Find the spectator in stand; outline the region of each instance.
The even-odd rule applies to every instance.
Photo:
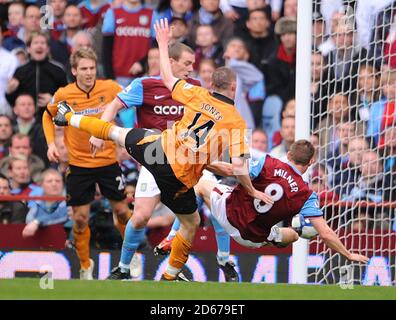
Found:
[[[53,12],[53,16],[52,27],[50,31],[50,35],[52,39],[57,40],[59,40],[64,30],[63,18],[65,10],[68,4],[67,0],[49,0],[48,3],[52,8]]]
[[[30,205],[29,211],[26,217],[26,225],[22,232],[22,237],[29,237],[34,236],[38,229],[41,227],[58,224],[65,224],[68,220],[68,211],[66,201],[54,200],[33,200]],[[48,169],[43,172],[43,178],[42,182],[43,196],[54,197],[64,196],[65,191],[62,177],[59,172],[53,169]]]
[[[297,0],[284,0],[284,17],[287,17],[296,19],[297,17]]]
[[[9,81],[12,77],[18,65],[18,61],[16,57],[11,53],[7,50],[2,47],[1,48],[1,44],[3,39],[1,25],[0,28],[0,61],[2,61],[0,68],[0,114],[6,114],[11,116],[12,112],[9,104],[6,99],[6,91],[7,85]]]
[[[159,55],[159,51],[158,47],[153,47],[149,49],[147,56],[147,61],[145,67],[145,71],[146,69],[145,75],[150,76],[159,76],[160,74]]]
[[[312,102],[311,103],[311,113],[312,111],[311,126],[314,128],[316,128],[320,120],[324,118],[326,114],[326,109],[328,102],[327,95],[324,93],[327,93],[327,83],[321,80],[327,78],[326,71],[327,73],[327,65],[325,59],[318,50],[317,52],[311,53],[311,70],[312,74],[311,91]]]
[[[348,151],[349,161],[344,165],[342,169],[334,173],[334,185],[336,193],[340,196],[341,200],[345,196],[349,194],[353,187],[355,182],[360,178],[361,174],[362,155],[369,150],[367,141],[361,137],[354,137],[350,139],[348,146]]]
[[[349,191],[349,193],[344,195],[343,200],[346,201],[367,201],[373,203],[379,203],[387,201],[391,198],[395,199],[395,189],[391,190],[391,173],[384,174],[382,162],[380,160],[377,152],[371,151],[367,151],[362,155],[361,172],[361,177],[357,180]],[[366,230],[367,222],[374,220],[373,227],[384,230],[389,230],[391,214],[390,209],[379,206],[358,206],[357,210],[355,210],[355,213],[357,221],[353,221],[352,226],[352,230]]]
[[[221,45],[224,47],[231,37],[233,37],[234,31],[234,26],[233,21],[225,17],[224,17],[219,7],[220,0],[200,0],[201,7],[198,11],[194,13],[192,18],[189,23],[189,44],[193,46],[196,42],[196,32],[199,25],[211,25]]]
[[[39,32],[41,28],[40,27],[40,23],[41,15],[39,7],[34,5],[30,5],[25,9],[25,13],[23,21],[23,27],[19,29],[19,30],[16,36],[11,36],[5,39],[4,40],[3,47],[11,51],[16,48],[21,47],[25,47],[29,39],[34,32]]]
[[[331,191],[331,188],[329,183],[328,170],[328,165],[321,163],[315,163],[311,173],[310,186],[311,189],[318,194],[319,201],[321,206],[326,206],[326,204],[334,203],[339,200],[338,196],[335,192]]]
[[[95,50],[98,55],[98,76],[104,79],[103,63],[101,54],[103,50],[102,46],[103,42],[103,38],[102,29],[104,16],[107,11],[111,6],[109,1],[97,0],[83,0],[78,5],[83,17],[82,26],[83,30],[87,32],[91,35]]]
[[[202,59],[200,65],[199,64],[198,75],[197,79],[201,82],[201,86],[207,89],[211,88],[210,87],[212,75],[214,71],[215,71],[217,67],[215,62],[211,59]]]
[[[268,1],[264,0],[221,0],[220,7],[225,16],[233,21],[234,21],[235,27],[236,30],[240,30],[245,28],[245,24],[248,17],[249,11],[257,9],[264,9],[268,12],[270,16],[273,21],[277,21],[280,17],[283,1],[281,0],[272,0]]]
[[[252,141],[251,148],[260,152],[268,153],[268,137],[264,130],[260,129],[261,128],[256,128],[252,133]]]
[[[296,47],[296,32],[297,26],[295,18],[283,17],[277,21],[275,28],[275,32],[280,38],[280,43],[277,50],[276,57],[272,59],[269,63],[266,82],[268,95],[274,95],[280,97],[284,104],[289,100],[295,97],[295,81]]]
[[[18,66],[21,66],[27,63],[29,59],[28,54],[25,48],[19,47],[20,48],[15,48],[11,53],[16,57],[18,62]]]
[[[364,135],[363,124],[352,121],[348,118],[342,120],[336,127],[336,134],[334,138],[335,140],[333,146],[331,146],[335,149],[329,149],[326,159],[329,159],[327,163],[332,169],[333,172],[336,172],[347,166],[349,159],[348,148],[350,139],[356,136],[362,137]]]
[[[262,125],[268,135],[271,143],[274,134],[280,127],[280,117],[282,108],[288,100],[295,98],[295,73],[296,51],[296,32],[297,26],[295,18],[286,17],[282,17],[275,23],[275,32],[280,38],[280,43],[276,52],[276,56],[269,61],[265,79],[267,96],[263,106],[262,121]]]
[[[41,177],[41,173],[45,167],[44,162],[36,155],[32,154],[32,150],[29,136],[19,133],[17,133],[12,136],[11,140],[11,144],[9,148],[9,156],[3,158],[0,162],[0,172],[5,175],[7,175],[7,172],[10,166],[10,162],[12,158],[20,157],[21,156],[28,161],[29,171],[32,177],[34,182],[39,181]]]
[[[263,9],[254,9],[256,10],[249,11],[246,23],[247,30],[239,32],[236,29],[236,34],[246,42],[251,54],[249,61],[255,65],[264,75],[267,79],[268,65],[269,61],[275,57],[277,47],[277,43],[271,28],[271,20],[270,13]]]
[[[194,70],[197,71],[199,67],[200,63],[202,59],[211,59],[215,61],[216,65],[224,65],[223,54],[223,50],[220,44],[218,44],[218,40],[211,25],[199,25],[196,31],[195,56]]]
[[[110,3],[100,0],[84,0],[77,5],[81,12],[83,19],[82,28],[86,30],[91,33],[96,33],[96,29],[101,25],[104,16],[106,12],[110,7]]]
[[[36,115],[40,120],[43,113],[52,96],[59,87],[67,85],[66,74],[61,65],[49,59],[49,40],[47,35],[42,32],[36,32],[31,35],[27,43],[30,59],[28,63],[17,68],[12,79],[9,82],[7,88],[7,98],[11,105],[14,105],[16,98],[22,93],[29,93],[35,99],[35,103],[38,108]]]
[[[9,155],[9,147],[13,133],[12,125],[12,121],[10,117],[6,115],[1,115],[0,113],[0,160]]]
[[[227,66],[235,72],[237,76],[237,85],[235,99],[235,105],[243,117],[247,124],[248,128],[254,129],[258,121],[259,123],[258,117],[261,121],[261,109],[262,105],[256,106],[253,109],[249,104],[247,97],[247,93],[256,86],[260,86],[263,92],[264,88],[264,83],[263,74],[252,64],[248,62],[249,56],[249,52],[243,40],[236,38],[232,38],[227,44],[225,48],[224,57]]]
[[[0,224],[20,223],[21,224],[25,223],[26,215],[28,210],[25,204],[21,201],[0,201]],[[0,174],[0,196],[11,196],[11,190],[9,181],[6,176]]]
[[[119,84],[125,87],[136,77],[140,76],[143,69],[139,70],[140,74],[133,70],[134,64],[144,58],[147,54],[150,47],[153,27],[153,13],[152,9],[147,8],[142,5],[140,0],[124,0],[121,7],[113,8],[109,9],[105,15],[102,29],[103,35],[103,51],[102,56],[104,67],[104,71],[106,78],[116,79]]]
[[[392,172],[396,173],[396,127],[392,126],[385,129],[384,140],[384,147],[381,151],[382,154],[384,158],[384,171],[387,172]],[[395,179],[393,183],[396,184],[396,179]]]
[[[361,121],[366,125],[369,120],[371,107],[373,103],[380,100],[380,91],[379,87],[380,83],[380,73],[374,65],[368,63],[360,66],[358,76],[357,89],[356,100],[351,104],[354,106],[354,110],[352,112],[352,117],[358,119],[356,120]]]
[[[14,128],[13,129],[14,133],[20,133],[29,136],[31,142],[32,148],[32,153],[40,158],[44,162],[46,167],[50,165],[47,156],[47,149],[46,142],[41,121],[38,121],[35,117],[35,107],[33,98],[28,94],[21,94],[16,100],[13,109],[14,113],[16,117],[13,124]]]
[[[72,51],[73,38],[81,29],[83,22],[83,17],[81,12],[77,6],[73,5],[68,5],[64,11],[63,18],[62,18],[64,29],[59,36],[58,39],[57,45],[62,45],[62,52],[52,57],[66,67],[69,63],[69,58]],[[52,53],[56,52],[52,49]],[[53,45],[53,42],[50,43]]]
[[[382,95],[380,99],[372,104],[369,113],[369,119],[367,123],[367,135],[371,140],[373,146],[382,148],[384,144],[384,130],[388,127],[394,125],[395,121],[395,111],[396,89],[396,70],[385,70],[381,74],[381,83]]]
[[[370,46],[370,42],[372,38],[374,27],[375,29],[375,24],[378,13],[379,13],[387,7],[393,4],[395,0],[378,0],[374,1],[357,1],[355,7],[355,17],[356,21],[357,33],[356,38],[359,46],[368,50]]]
[[[172,36],[173,42],[180,42],[187,45],[188,39],[188,34],[189,32],[187,23],[183,18],[175,17],[174,15],[170,21],[170,26],[172,29]]]
[[[42,196],[42,190],[39,186],[32,182],[32,180],[30,172],[27,158],[21,155],[11,157],[9,161],[8,174],[10,181],[11,190],[11,194],[17,195],[30,196]]]
[[[154,15],[154,22],[162,18],[167,18],[169,22],[175,17],[184,19],[186,22],[190,21],[192,17],[192,13],[193,5],[192,0],[166,0],[160,2],[157,10]]]
[[[315,132],[320,133],[320,142],[319,153],[321,159],[325,158],[328,150],[334,150],[334,146],[336,134],[336,128],[339,123],[349,115],[350,109],[349,102],[347,96],[341,93],[337,93],[329,98],[328,103],[327,110],[323,111],[328,115],[323,119],[321,120],[315,130]]]
[[[369,56],[374,60],[376,65],[389,64],[393,69],[395,66],[395,57],[393,53],[396,48],[396,44],[394,40],[395,32],[395,23],[394,14],[396,7],[396,2],[392,1],[393,2],[382,11],[378,13],[377,17],[376,17],[370,40]]]
[[[282,117],[282,119],[288,117],[295,117],[296,109],[296,103],[295,99],[292,99],[288,101],[284,107],[281,115]],[[271,145],[271,149],[276,146],[280,144],[282,140],[282,138],[279,130],[274,133],[271,140],[272,141],[270,145]]]
[[[21,28],[23,27],[23,23],[25,10],[25,5],[21,2],[14,2],[9,4],[8,11],[8,19],[7,30],[8,30],[7,34],[11,36],[16,36]]]
[[[341,20],[335,28],[335,33],[332,38],[336,47],[331,51],[330,51],[327,57],[329,67],[328,70],[328,79],[324,79],[324,81],[328,80],[331,92],[335,89],[337,91],[343,90],[345,92],[350,91],[351,93],[355,92],[357,84],[357,79],[356,75],[361,64],[362,65],[367,57],[367,51],[357,46],[354,42],[354,35],[355,31],[352,23]]]
[[[282,119],[280,134],[282,138],[282,140],[280,144],[272,149],[270,153],[270,155],[281,160],[285,162],[287,162],[287,160],[286,156],[291,146],[295,140],[295,118],[293,117],[286,117]]]
[[[325,21],[322,16],[319,12],[314,12],[313,14],[312,29],[312,46],[316,51],[326,40],[325,28],[326,29]]]

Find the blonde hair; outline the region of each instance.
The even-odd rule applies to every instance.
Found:
[[[70,64],[72,68],[76,69],[80,60],[83,59],[89,59],[95,61],[96,64],[98,59],[94,50],[90,48],[83,47],[74,52],[70,57]]]

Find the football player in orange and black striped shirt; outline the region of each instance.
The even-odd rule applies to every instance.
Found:
[[[153,174],[161,193],[161,201],[173,211],[179,219],[181,226],[173,241],[168,265],[162,278],[166,280],[177,279],[181,270],[188,258],[195,232],[200,220],[193,187],[202,175],[202,171],[223,156],[224,151],[229,150],[233,169],[241,184],[252,197],[259,199],[266,203],[273,203],[271,197],[253,188],[248,172],[246,158],[250,156],[246,137],[246,125],[234,105],[233,99],[235,95],[236,83],[236,76],[229,68],[220,68],[215,71],[212,78],[213,92],[192,85],[173,76],[171,70],[168,49],[170,31],[166,20],[161,19],[156,25],[157,40],[160,52],[161,77],[166,87],[172,91],[172,98],[185,105],[185,110],[183,118],[161,134],[156,134],[150,130],[121,128],[105,122],[75,114],[67,104],[59,104],[55,122],[61,125],[70,125],[88,132],[99,138],[113,140],[126,147],[127,151]],[[132,216],[128,224],[125,236],[132,245],[139,242],[148,218],[137,215]]]
[[[123,237],[126,225],[131,215],[124,193],[124,178],[116,158],[116,147],[113,141],[107,141],[102,150],[97,152],[93,158],[91,154],[89,141],[91,136],[87,133],[72,127],[66,127],[64,136],[69,158],[69,167],[66,173],[67,204],[73,207],[73,215],[74,225],[73,229],[74,241],[81,266],[80,279],[92,279],[93,262],[89,255],[90,230],[88,224],[90,209],[90,204],[94,198],[97,183],[101,192],[110,202],[115,217],[116,225]],[[55,130],[52,118],[57,113],[57,104],[61,101],[65,101],[74,107],[77,114],[85,115],[91,118],[100,118],[106,105],[111,102],[122,89],[117,83],[111,80],[96,80],[96,72],[97,58],[93,50],[84,48],[75,52],[71,57],[72,72],[77,81],[59,89],[58,89],[43,115],[43,126],[48,146],[48,157],[50,161],[58,162],[59,154],[54,142],[55,138]]]

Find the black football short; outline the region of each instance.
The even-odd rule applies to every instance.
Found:
[[[70,165],[67,171],[66,176],[67,205],[74,206],[79,206],[89,204],[94,200],[96,188],[96,182],[99,186],[99,188],[102,195],[109,200],[118,201],[125,199],[124,188],[125,186],[124,177],[118,164],[114,162],[114,164],[102,167],[94,168],[86,168]]]
[[[181,182],[176,177],[164,153],[161,143],[161,137],[154,141],[142,144],[138,144],[144,137],[158,133],[151,130],[140,128],[130,130],[126,137],[125,143],[125,147],[129,154],[148,170],[153,175],[158,187],[161,192],[161,202],[176,214],[193,214],[197,209],[196,196],[193,188],[189,189]]]

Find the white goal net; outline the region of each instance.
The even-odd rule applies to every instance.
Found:
[[[396,227],[395,217],[396,199],[396,5],[395,1],[379,1],[359,0],[355,1],[313,0],[312,56],[311,123],[312,140],[317,144],[317,161],[311,173],[310,185],[319,194],[326,220],[349,250],[369,256],[371,260],[367,266],[352,264],[328,248],[317,237],[310,242],[310,256],[308,261],[316,261],[308,267],[308,282],[331,284],[338,283],[372,285],[395,285]]]

